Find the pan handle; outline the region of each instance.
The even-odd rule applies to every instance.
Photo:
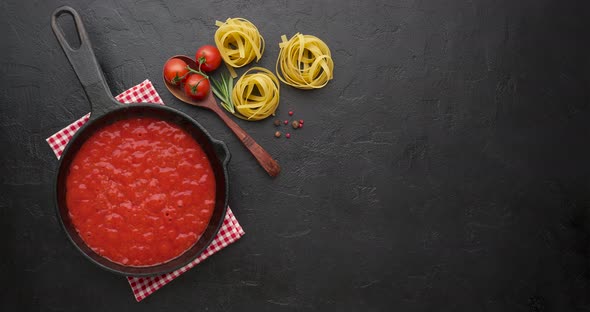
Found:
[[[93,51],[91,43],[80,16],[77,11],[68,6],[63,6],[56,9],[51,16],[51,24],[53,31],[84,89],[90,103],[92,113],[90,118],[94,119],[104,114],[120,104],[114,99],[98,62]],[[63,14],[69,14],[73,16],[78,36],[80,41],[80,45],[77,49],[73,49],[66,39],[62,29],[57,22],[57,18]]]
[[[211,138],[212,141],[214,149],[222,163],[223,168],[224,167],[228,167],[227,166],[231,158],[231,155],[229,150],[226,144],[224,142]]]

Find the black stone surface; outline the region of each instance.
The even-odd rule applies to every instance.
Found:
[[[48,1],[1,1],[0,6],[0,69],[0,143],[2,149],[0,203],[0,310],[5,311],[561,311],[590,311],[589,256],[590,156],[589,139],[589,6],[586,1],[509,0],[271,1]],[[247,234],[237,243],[219,253],[140,303],[136,303],[125,279],[101,270],[83,258],[69,243],[56,220],[50,194],[57,162],[44,139],[90,110],[85,95],[48,25],[51,12],[62,4],[70,4],[80,11],[112,90],[116,94],[148,78],[152,80],[166,103],[187,113],[228,144],[232,152],[230,204]],[[192,55],[199,45],[213,43],[214,20],[244,16],[258,26],[268,46],[259,65],[274,69],[281,34],[312,33],[328,42],[336,65],[334,80],[322,90],[300,91],[283,85],[279,118],[286,118],[288,109],[306,124],[289,139],[275,139],[272,120],[255,123],[237,121],[280,162],[283,170],[278,179],[270,179],[222,123],[213,114],[182,104],[167,93],[160,79],[162,63],[173,54]]]

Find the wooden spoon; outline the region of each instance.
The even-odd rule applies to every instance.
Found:
[[[171,85],[164,77],[164,81],[167,88],[175,97],[184,102],[191,105],[208,109],[217,114],[241,141],[244,145],[252,154],[258,162],[267,172],[270,176],[274,177],[278,175],[281,169],[277,162],[273,159],[269,153],[265,150],[237,124],[220,108],[211,91],[205,99],[197,101],[186,95],[183,89],[178,86]],[[198,64],[189,57],[180,55],[169,58],[172,59],[179,59],[183,61],[189,66],[194,69],[198,69]]]

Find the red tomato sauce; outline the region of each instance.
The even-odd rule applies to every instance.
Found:
[[[94,134],[84,143],[71,164],[66,187],[66,198],[70,217],[79,234],[87,245],[100,255],[113,261],[128,266],[149,266],[169,261],[180,255],[194,245],[206,228],[213,212],[215,201],[215,178],[207,156],[197,142],[187,133],[174,124],[151,118],[135,118],[116,122],[105,127]]]

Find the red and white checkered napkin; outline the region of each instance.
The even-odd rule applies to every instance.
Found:
[[[229,206],[226,215],[223,224],[215,238],[206,250],[195,260],[183,267],[175,271],[155,277],[140,278],[136,277],[127,277],[129,283],[136,299],[139,302],[160,288],[189,270],[210,256],[242,237],[245,233],[233,214]],[[141,83],[127,90],[115,97],[120,103],[130,103],[147,102],[164,104],[152,84],[148,79]],[[65,147],[76,131],[89,120],[90,113],[89,113],[53,135],[46,140],[58,158],[61,156]]]

